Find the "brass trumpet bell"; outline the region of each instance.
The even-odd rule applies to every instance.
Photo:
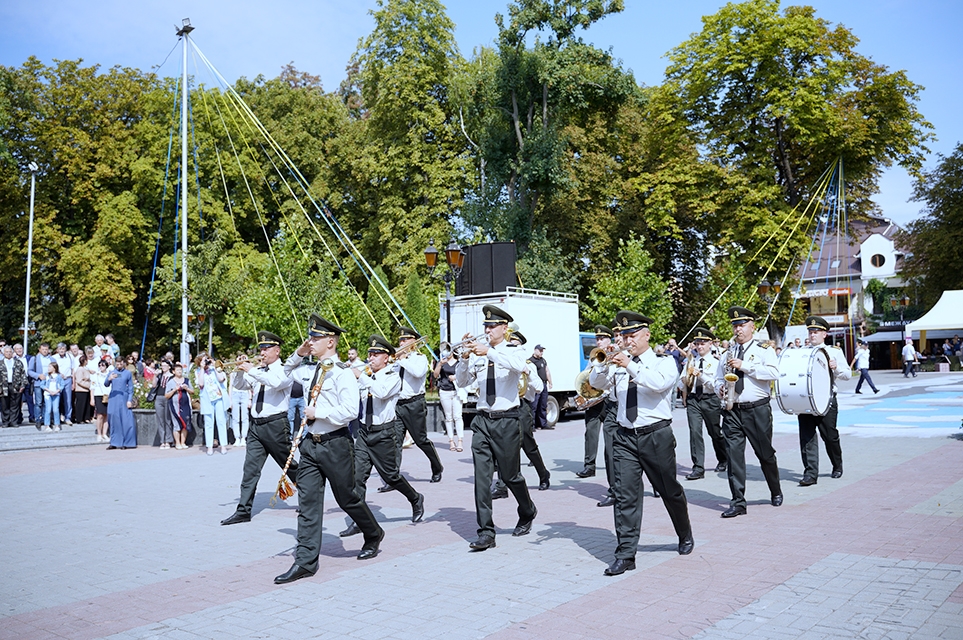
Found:
[[[604,391],[591,386],[589,382],[590,370],[579,372],[575,380],[575,387],[579,396],[588,400],[599,397],[604,394]],[[601,349],[597,349],[593,351],[601,351]]]

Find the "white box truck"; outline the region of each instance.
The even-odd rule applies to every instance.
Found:
[[[482,307],[489,304],[497,306],[511,315],[529,342],[523,347],[529,355],[536,345],[541,345],[552,376],[553,386],[550,390],[546,415],[548,424],[555,425],[563,411],[574,410],[575,378],[587,362],[587,353],[595,346],[594,333],[579,334],[578,295],[572,294],[510,287],[503,292],[451,297],[451,343],[460,342],[465,334],[476,336],[484,333]],[[441,341],[447,340],[447,318],[445,297],[440,296],[440,329]],[[466,413],[473,413],[474,397],[470,395]]]

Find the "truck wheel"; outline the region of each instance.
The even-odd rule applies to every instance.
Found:
[[[546,408],[546,422],[549,427],[554,427],[558,421],[560,414],[559,405],[557,399],[550,394],[547,399]]]

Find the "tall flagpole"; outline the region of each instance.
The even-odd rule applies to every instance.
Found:
[[[189,17],[182,20],[182,27],[177,31],[177,35],[183,38],[181,114],[180,136],[181,140],[181,246],[182,268],[182,299],[180,361],[185,364],[190,362],[190,347],[188,341],[188,275],[187,271],[188,243],[187,225],[188,215],[188,183],[187,179],[188,165],[188,57],[189,33],[194,30],[190,23]]]

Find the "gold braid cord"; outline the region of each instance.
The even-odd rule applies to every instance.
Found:
[[[275,492],[268,504],[273,507],[276,503],[278,498],[285,501],[296,493],[296,487],[288,480],[287,473],[289,468],[293,460],[296,448],[306,427],[308,417],[304,416],[298,432],[292,443],[292,447],[284,467]],[[322,371],[316,383],[311,389],[309,401],[307,405],[312,407],[320,391],[327,372],[333,367],[333,363],[326,360],[320,364]]]

